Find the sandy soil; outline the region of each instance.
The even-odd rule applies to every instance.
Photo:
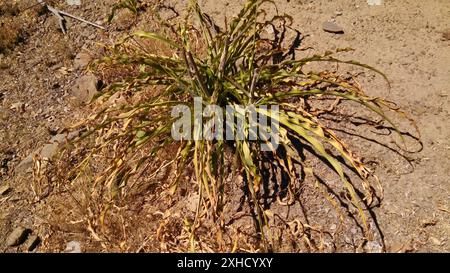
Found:
[[[450,2],[445,0],[386,0],[382,6],[368,6],[364,0],[316,1],[292,0],[278,1],[278,13],[289,13],[294,19],[293,27],[301,31],[304,36],[301,55],[348,47],[355,48],[354,52],[344,54],[341,58],[350,58],[376,67],[386,73],[391,81],[391,89],[380,79],[370,73],[362,74],[360,80],[369,94],[386,97],[411,114],[420,129],[423,149],[409,139],[411,153],[400,150],[391,137],[368,131],[368,127],[342,124],[343,120],[334,121],[341,128],[353,132],[355,136],[347,137],[351,147],[373,166],[383,184],[385,196],[381,206],[373,210],[385,240],[387,252],[450,252],[450,129],[448,122],[450,111],[450,41],[444,33],[450,29]],[[53,193],[42,202],[35,202],[30,187],[30,175],[16,176],[13,171],[16,165],[32,151],[46,142],[55,132],[82,116],[89,109],[73,106],[68,92],[72,84],[82,72],[72,69],[74,56],[84,49],[96,55],[95,41],[110,42],[112,38],[128,30],[127,20],[113,23],[108,33],[69,20],[69,33],[65,36],[58,30],[57,23],[51,15],[34,8],[18,15],[26,17],[24,41],[0,56],[0,161],[1,165],[0,186],[7,184],[13,190],[0,198],[0,252],[26,251],[23,247],[8,247],[3,243],[15,226],[22,225],[31,229],[42,238],[43,242],[36,251],[63,251],[69,241],[76,240],[82,243],[84,251],[136,251],[131,247],[107,248],[93,239],[90,232],[80,223],[78,214],[67,210],[71,205],[63,206],[68,194],[63,192]],[[357,236],[354,228],[336,233],[335,219],[320,201],[314,201],[314,196],[305,188],[306,210],[332,235],[335,244],[316,251],[359,251],[356,245],[350,246]],[[141,197],[138,206],[149,210],[128,218],[129,240],[145,242],[138,250],[155,251],[164,250],[146,234],[147,230],[135,221],[167,221],[159,218],[145,217],[159,199],[155,197]],[[82,7],[69,7],[60,1],[59,7],[95,22],[106,17],[114,1],[82,1]],[[199,3],[219,22],[237,12],[240,6],[239,1],[203,1]],[[345,34],[333,34],[322,31],[322,22],[332,20],[344,28]],[[182,211],[192,196],[182,196],[178,205],[168,204],[172,212]],[[301,247],[287,246],[284,240],[277,251],[309,251]],[[184,1],[165,1],[181,12],[184,8]],[[22,8],[30,6],[35,1],[19,1]],[[275,10],[269,5],[268,9],[272,14]],[[25,105],[16,108],[18,102]],[[154,230],[159,226],[150,224]],[[301,208],[293,208],[294,213]],[[238,188],[237,184],[229,189]],[[167,229],[180,228],[176,226]]]

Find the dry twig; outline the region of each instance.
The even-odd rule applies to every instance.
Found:
[[[51,12],[58,18],[60,27],[63,33],[66,34],[65,20],[65,16],[85,23],[98,28],[105,30],[105,27],[102,26],[98,24],[91,22],[79,17],[57,9],[47,4],[46,4],[44,0],[37,0],[40,4],[46,6],[49,11]]]

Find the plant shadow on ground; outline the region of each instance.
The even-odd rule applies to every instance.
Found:
[[[362,115],[338,113],[334,111],[340,101],[328,106],[329,109],[322,111],[316,116],[335,123],[336,127],[329,126],[332,131],[343,133],[344,135],[357,137],[365,141],[378,145],[402,158],[411,168],[411,173],[414,167],[410,158],[404,153],[418,153],[424,148],[420,138],[407,131],[400,131],[392,126],[383,124],[381,119],[377,121]],[[259,163],[263,179],[260,203],[264,210],[270,211],[273,204],[280,203],[289,206],[298,201],[301,207],[301,188],[296,183],[303,183],[307,177],[302,162],[306,161],[308,154],[320,160],[322,164],[328,167],[328,171],[333,173],[335,171],[332,165],[319,153],[309,146],[304,144],[293,137],[292,141],[301,160],[297,162],[299,171],[298,181],[292,181],[285,169],[278,165],[272,153],[267,153],[262,156]],[[274,44],[290,44],[288,52],[277,54],[273,57],[273,63],[279,63],[296,59],[296,52],[302,50],[302,44],[304,37],[298,29],[290,29],[296,33],[293,39],[286,38],[287,29],[285,21],[280,29],[271,24]],[[342,122],[355,126],[367,125],[373,127],[375,135],[390,136],[398,134],[409,139],[418,144],[418,149],[414,151],[409,151],[397,144],[394,148],[375,137],[371,138],[357,132],[344,129],[348,126],[342,126]],[[347,197],[343,197],[327,184],[327,182],[318,175],[314,175],[314,179],[336,200],[340,207],[344,209],[346,214],[363,234],[365,229],[352,210]],[[377,219],[376,214],[373,209],[379,207],[382,201],[382,196],[374,195],[374,202],[370,204],[364,204],[364,209],[370,215],[373,225],[373,232],[376,232],[385,252],[384,236]],[[357,195],[363,200],[365,196],[352,181],[357,179],[358,174],[341,155],[335,155],[339,162],[349,171],[353,172],[353,179],[346,175],[349,182],[355,187]],[[248,187],[244,187],[239,209],[242,210],[246,199],[251,201],[251,193]],[[261,232],[258,228],[258,216],[252,212],[253,220],[257,231]],[[306,223],[309,224],[308,215],[304,209],[302,209]],[[280,147],[277,152],[281,156],[287,152]],[[304,105],[311,108],[306,99]],[[250,207],[253,203],[247,202]],[[289,199],[285,202],[279,201]],[[248,181],[244,184],[249,185]]]
[[[308,177],[299,161],[298,181],[290,181],[288,173],[276,163],[271,153],[267,153],[261,159],[260,163],[262,171],[263,183],[262,181],[263,189],[260,201],[262,208],[269,211],[278,204],[283,203],[283,205],[290,206],[297,202],[301,205],[302,201],[300,197],[301,193],[301,187],[297,183],[303,184]],[[408,152],[397,146],[393,147],[375,138],[370,138],[358,133],[347,131],[343,129],[333,128],[334,131],[342,133],[349,136],[355,136],[373,144],[379,145],[383,148],[402,158],[404,162],[410,166],[410,172],[413,172],[414,167],[410,158],[402,152],[413,153],[419,152],[423,146],[419,138],[407,132],[400,132],[404,137],[408,137],[419,145],[418,151]],[[325,180],[321,178],[320,174],[315,174],[314,178],[318,184],[325,189],[326,193],[330,195],[345,212],[345,214],[362,233],[364,233],[364,228],[351,208],[348,198],[339,193],[339,189],[332,188]],[[382,196],[374,196],[375,201],[370,205],[364,204],[364,209],[370,216],[373,224],[372,228],[384,249],[385,247],[384,236],[377,219],[374,209],[380,207],[382,200]],[[310,147],[304,145],[298,141],[292,140],[295,144],[296,150],[301,157],[302,161],[306,161],[309,154],[320,160],[323,165],[327,166],[327,172],[334,172],[333,168],[328,161]],[[353,179],[347,176],[348,181],[356,188],[356,192],[361,199],[365,198],[363,194],[352,181],[356,179],[358,174],[348,164],[345,159],[337,155],[336,157],[343,166],[349,171],[353,171]],[[385,136],[390,135],[395,132],[395,128],[388,126],[380,125],[374,133]],[[242,210],[246,200],[251,200],[250,191],[245,187],[242,191],[242,195],[239,210]],[[358,121],[359,125],[362,123],[372,123],[375,121],[362,117],[357,117],[348,114],[347,118],[356,118],[364,121]],[[308,218],[308,214],[304,208],[302,210],[306,224],[310,224]],[[352,125],[356,124],[350,119],[346,121],[339,120],[339,123],[347,122]],[[258,216],[253,213],[252,215],[255,225],[258,221]],[[252,206],[250,201],[247,206]],[[254,226],[258,231],[258,225]],[[387,130],[389,133],[382,133]],[[280,200],[288,200],[283,202]],[[285,153],[278,151],[281,154]]]

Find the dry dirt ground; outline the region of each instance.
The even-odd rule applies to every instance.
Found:
[[[423,148],[409,138],[410,153],[396,147],[391,137],[370,131],[356,118],[350,127],[343,114],[333,121],[341,129],[354,134],[346,137],[352,148],[377,172],[384,188],[384,201],[373,211],[388,252],[450,252],[450,120],[450,2],[446,0],[385,0],[382,6],[368,6],[365,0],[313,1],[303,0],[277,1],[278,13],[287,13],[293,17],[293,28],[299,29],[304,36],[300,54],[308,55],[329,50],[351,47],[356,50],[341,56],[375,66],[386,74],[392,82],[390,90],[382,80],[370,73],[361,74],[359,79],[369,94],[388,98],[410,114],[420,130]],[[0,252],[28,251],[25,246],[7,247],[6,239],[16,226],[24,226],[40,237],[42,242],[34,251],[48,251],[63,252],[70,241],[79,241],[83,251],[163,251],[184,250],[173,246],[184,242],[180,214],[189,210],[190,199],[195,198],[192,194],[183,195],[171,203],[157,206],[162,199],[159,193],[140,197],[127,207],[116,208],[116,212],[131,210],[119,215],[120,224],[111,223],[111,230],[101,232],[94,226],[87,224],[83,215],[90,217],[97,212],[87,209],[83,211],[70,201],[71,195],[66,191],[51,192],[40,201],[35,201],[30,174],[18,175],[13,171],[22,159],[44,144],[61,129],[85,115],[90,107],[79,107],[73,103],[69,91],[74,82],[84,71],[73,68],[74,57],[81,52],[88,52],[94,56],[99,55],[97,42],[108,43],[127,32],[135,22],[125,15],[112,23],[106,32],[69,19],[67,36],[62,34],[53,15],[37,7],[28,8],[36,1],[18,1],[20,13],[0,12],[0,18],[15,18],[19,23],[21,39],[0,55],[0,187],[6,185],[11,189],[0,196]],[[309,215],[321,233],[329,235],[322,246],[313,247],[305,243],[304,238],[281,239],[275,251],[322,251],[326,252],[381,251],[380,238],[362,248],[358,242],[360,238],[358,227],[351,223],[343,231],[325,203],[314,200],[314,194],[305,187],[302,206],[292,208],[292,214]],[[82,1],[81,7],[69,6],[62,1],[53,1],[57,7],[95,22],[104,20],[115,1]],[[225,16],[231,17],[239,10],[240,1],[213,1],[199,0],[200,5],[220,23]],[[322,22],[332,20],[344,28],[344,34],[333,34],[322,31]],[[181,12],[185,9],[185,1],[164,1]],[[241,221],[234,232],[243,236],[247,221]],[[137,18],[138,26],[145,27],[145,13]],[[318,240],[312,228],[308,231],[313,241]],[[249,250],[253,247],[250,240],[242,249]],[[227,190],[240,190],[237,182]],[[291,226],[281,224],[279,234]],[[110,239],[112,233],[119,233],[117,241]],[[269,4],[267,8],[273,14],[274,10]],[[404,127],[412,132],[412,127]]]

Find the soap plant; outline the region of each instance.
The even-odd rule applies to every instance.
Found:
[[[315,176],[316,170],[306,164],[299,147],[307,147],[339,177],[349,202],[356,210],[365,232],[369,230],[367,216],[365,210],[381,192],[377,177],[350,149],[336,133],[321,122],[319,115],[308,107],[308,103],[322,97],[353,102],[353,106],[367,109],[380,117],[383,121],[396,128],[386,113],[390,111],[397,111],[391,104],[380,98],[368,96],[353,79],[328,70],[311,71],[304,68],[309,64],[347,64],[368,69],[385,77],[381,72],[369,66],[353,61],[341,60],[334,56],[342,51],[351,51],[346,49],[309,56],[292,58],[298,38],[291,47],[285,48],[282,39],[263,37],[263,32],[279,33],[274,26],[281,25],[284,30],[290,18],[286,16],[276,16],[270,20],[261,20],[265,14],[262,4],[274,5],[273,1],[257,0],[248,0],[237,16],[219,28],[208,15],[202,11],[196,1],[191,1],[188,16],[180,23],[173,25],[159,18],[159,32],[137,31],[111,47],[107,55],[98,62],[97,68],[100,72],[112,67],[134,72],[110,80],[96,102],[105,102],[99,111],[76,126],[86,130],[78,141],[95,136],[95,145],[91,145],[89,151],[71,172],[71,177],[80,177],[93,162],[96,154],[104,152],[105,147],[114,147],[108,165],[96,177],[95,184],[105,183],[113,199],[122,194],[133,179],[137,179],[150,162],[154,162],[160,151],[169,148],[173,150],[172,160],[163,162],[157,171],[170,165],[174,171],[166,180],[167,189],[175,194],[187,171],[192,171],[197,187],[199,198],[195,220],[189,224],[191,235],[191,247],[195,249],[195,231],[203,217],[209,217],[219,225],[223,225],[219,219],[222,212],[228,168],[227,153],[233,158],[233,172],[241,174],[246,184],[247,198],[255,216],[255,227],[263,242],[267,238],[264,233],[268,215],[261,204],[264,160],[268,158],[287,176],[290,185],[301,183],[305,171]],[[267,139],[249,140],[250,128],[244,127],[245,138],[238,140],[205,139],[176,141],[172,138],[171,131],[177,119],[170,114],[174,106],[184,105],[194,112],[194,98],[201,98],[204,104],[218,105],[226,112],[226,106],[256,107],[259,115],[279,124],[279,146],[271,151],[261,150],[261,144],[266,144]],[[343,163],[359,177],[360,186],[350,181]],[[126,103],[110,104],[111,100],[121,96],[140,99],[129,99]],[[289,191],[284,200],[294,200],[294,191]],[[277,114],[264,109],[271,106],[279,107]],[[135,9],[134,1],[125,1]]]

